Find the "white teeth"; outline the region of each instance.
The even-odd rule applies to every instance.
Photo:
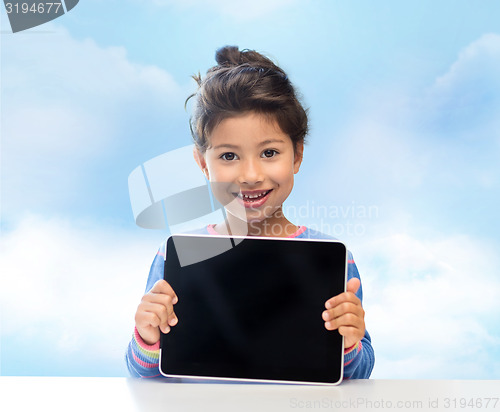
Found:
[[[261,192],[260,194],[252,195],[242,195],[243,198],[248,199],[254,199],[262,197],[268,193],[268,191],[264,191],[266,192]]]

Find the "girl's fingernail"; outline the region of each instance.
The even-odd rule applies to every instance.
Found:
[[[170,327],[167,325],[164,330],[165,335],[166,334],[170,332]]]
[[[176,304],[178,302],[178,298],[176,295],[173,300],[173,304]]]
[[[177,324],[178,320],[179,319],[175,318],[173,319],[169,322],[170,326],[175,326]]]

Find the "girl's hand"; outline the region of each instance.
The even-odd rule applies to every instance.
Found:
[[[173,305],[177,303],[178,298],[171,286],[164,280],[159,280],[148,293],[143,296],[137,310],[135,317],[135,325],[141,337],[145,343],[152,345],[159,341],[160,337],[160,329],[165,333],[170,332],[170,327],[176,325],[178,321],[173,309]]]
[[[325,305],[326,309],[322,315],[327,330],[333,330],[338,329],[339,333],[344,337],[344,348],[350,348],[363,338],[365,333],[365,326],[364,317],[365,313],[361,305],[361,302],[355,294],[360,286],[360,281],[356,278],[351,278],[347,284],[347,291],[336,296],[326,301]]]

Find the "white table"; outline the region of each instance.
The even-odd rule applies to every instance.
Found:
[[[500,381],[386,380],[369,380],[347,381],[336,387],[287,385],[235,384],[208,383],[172,383],[165,380],[141,380],[126,378],[19,377],[0,377],[0,409],[7,412],[28,411],[111,411],[115,412],[130,411],[229,411],[233,412],[246,411],[258,412],[271,411],[328,411],[339,410],[354,411],[383,410],[404,411],[500,411]]]

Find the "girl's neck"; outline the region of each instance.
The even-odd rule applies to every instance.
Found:
[[[220,234],[225,235],[248,236],[273,237],[288,237],[295,233],[299,228],[288,220],[283,214],[281,208],[271,216],[261,221],[253,222],[246,222],[228,213],[227,212],[225,222],[215,225],[214,229]]]

